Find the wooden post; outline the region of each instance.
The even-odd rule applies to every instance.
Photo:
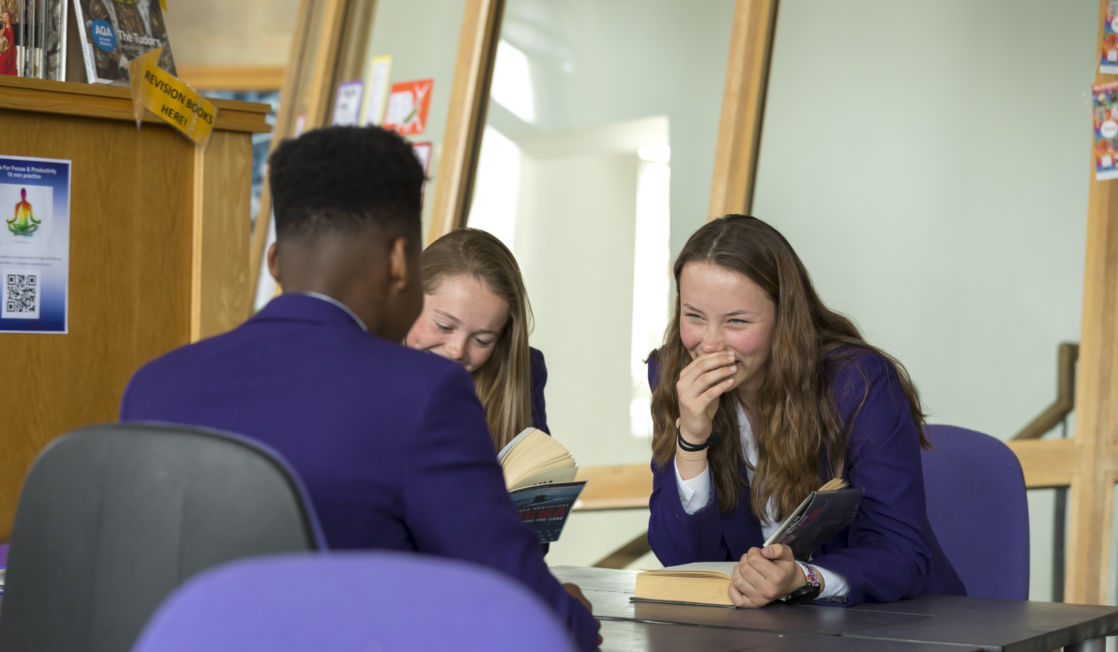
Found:
[[[751,209],[758,159],[769,67],[774,37],[778,0],[736,0],[716,151],[708,220],[730,213],[748,213]]]
[[[1100,603],[1107,600],[1110,562],[1114,486],[1118,475],[1118,319],[1118,188],[1113,181],[1096,181],[1092,146],[1089,189],[1078,390],[1076,404],[1075,437],[1078,441],[1079,456],[1078,473],[1074,476],[1069,497],[1069,531],[1066,585],[1066,601]],[[1097,52],[1101,52],[1103,29],[1108,2],[1100,0]],[[1096,70],[1096,82],[1114,78]],[[1084,114],[1085,129],[1089,118]]]

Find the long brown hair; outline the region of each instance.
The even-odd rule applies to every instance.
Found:
[[[479,229],[463,228],[444,235],[428,246],[422,253],[422,283],[425,294],[432,294],[444,279],[465,274],[476,279],[509,305],[509,316],[495,343],[491,357],[473,373],[477,394],[484,408],[491,435],[498,450],[524,428],[531,425],[530,362],[528,340],[531,318],[531,309],[518,264],[509,249],[494,236]]]
[[[847,424],[841,424],[825,371],[825,363],[841,364],[864,350],[882,355],[900,381],[923,446],[929,446],[923,432],[924,417],[919,397],[904,367],[892,357],[868,344],[850,320],[826,307],[816,293],[806,269],[786,239],[772,227],[752,216],[730,215],[708,222],[688,239],[673,267],[677,290],[675,311],[663,344],[654,354],[660,374],[652,399],[654,461],[661,467],[670,463],[676,451],[676,419],[680,416],[676,380],[691,358],[680,337],[680,303],[678,289],[682,270],[690,262],[706,262],[743,275],[758,285],[775,305],[775,321],[771,337],[771,350],[750,416],[759,454],[750,490],[752,512],[765,521],[765,507],[772,498],[778,520],[786,517],[821,481],[821,459],[829,467],[825,473],[842,474],[849,433],[866,395]],[[722,511],[734,508],[745,480],[742,475],[744,464],[735,407],[735,392],[721,395],[712,428],[723,438],[708,449],[708,460]]]

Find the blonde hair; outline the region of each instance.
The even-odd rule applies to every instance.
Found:
[[[499,450],[519,432],[532,424],[530,364],[528,337],[531,325],[531,309],[518,264],[509,249],[494,236],[482,230],[463,228],[444,235],[428,246],[422,253],[422,283],[425,294],[432,294],[444,279],[465,275],[476,279],[509,305],[508,319],[498,336],[489,359],[473,372],[476,390],[483,407],[495,447]]]

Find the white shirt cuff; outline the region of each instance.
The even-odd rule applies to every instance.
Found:
[[[682,479],[677,465],[673,463],[679,495],[683,509],[688,514],[693,514],[707,505],[711,494],[711,488],[710,469],[709,465],[702,473],[688,480]]]
[[[822,578],[824,586],[823,590],[815,600],[844,602],[848,599],[849,593],[849,586],[846,580],[842,575],[826,569],[815,564],[811,564],[812,566]],[[797,562],[802,568],[804,562]]]

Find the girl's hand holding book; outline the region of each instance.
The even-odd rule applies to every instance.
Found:
[[[780,544],[773,544],[763,548],[751,547],[734,568],[731,578],[729,591],[731,600],[737,607],[762,607],[791,593],[797,588],[806,584],[806,579],[794,558],[791,547]]]

